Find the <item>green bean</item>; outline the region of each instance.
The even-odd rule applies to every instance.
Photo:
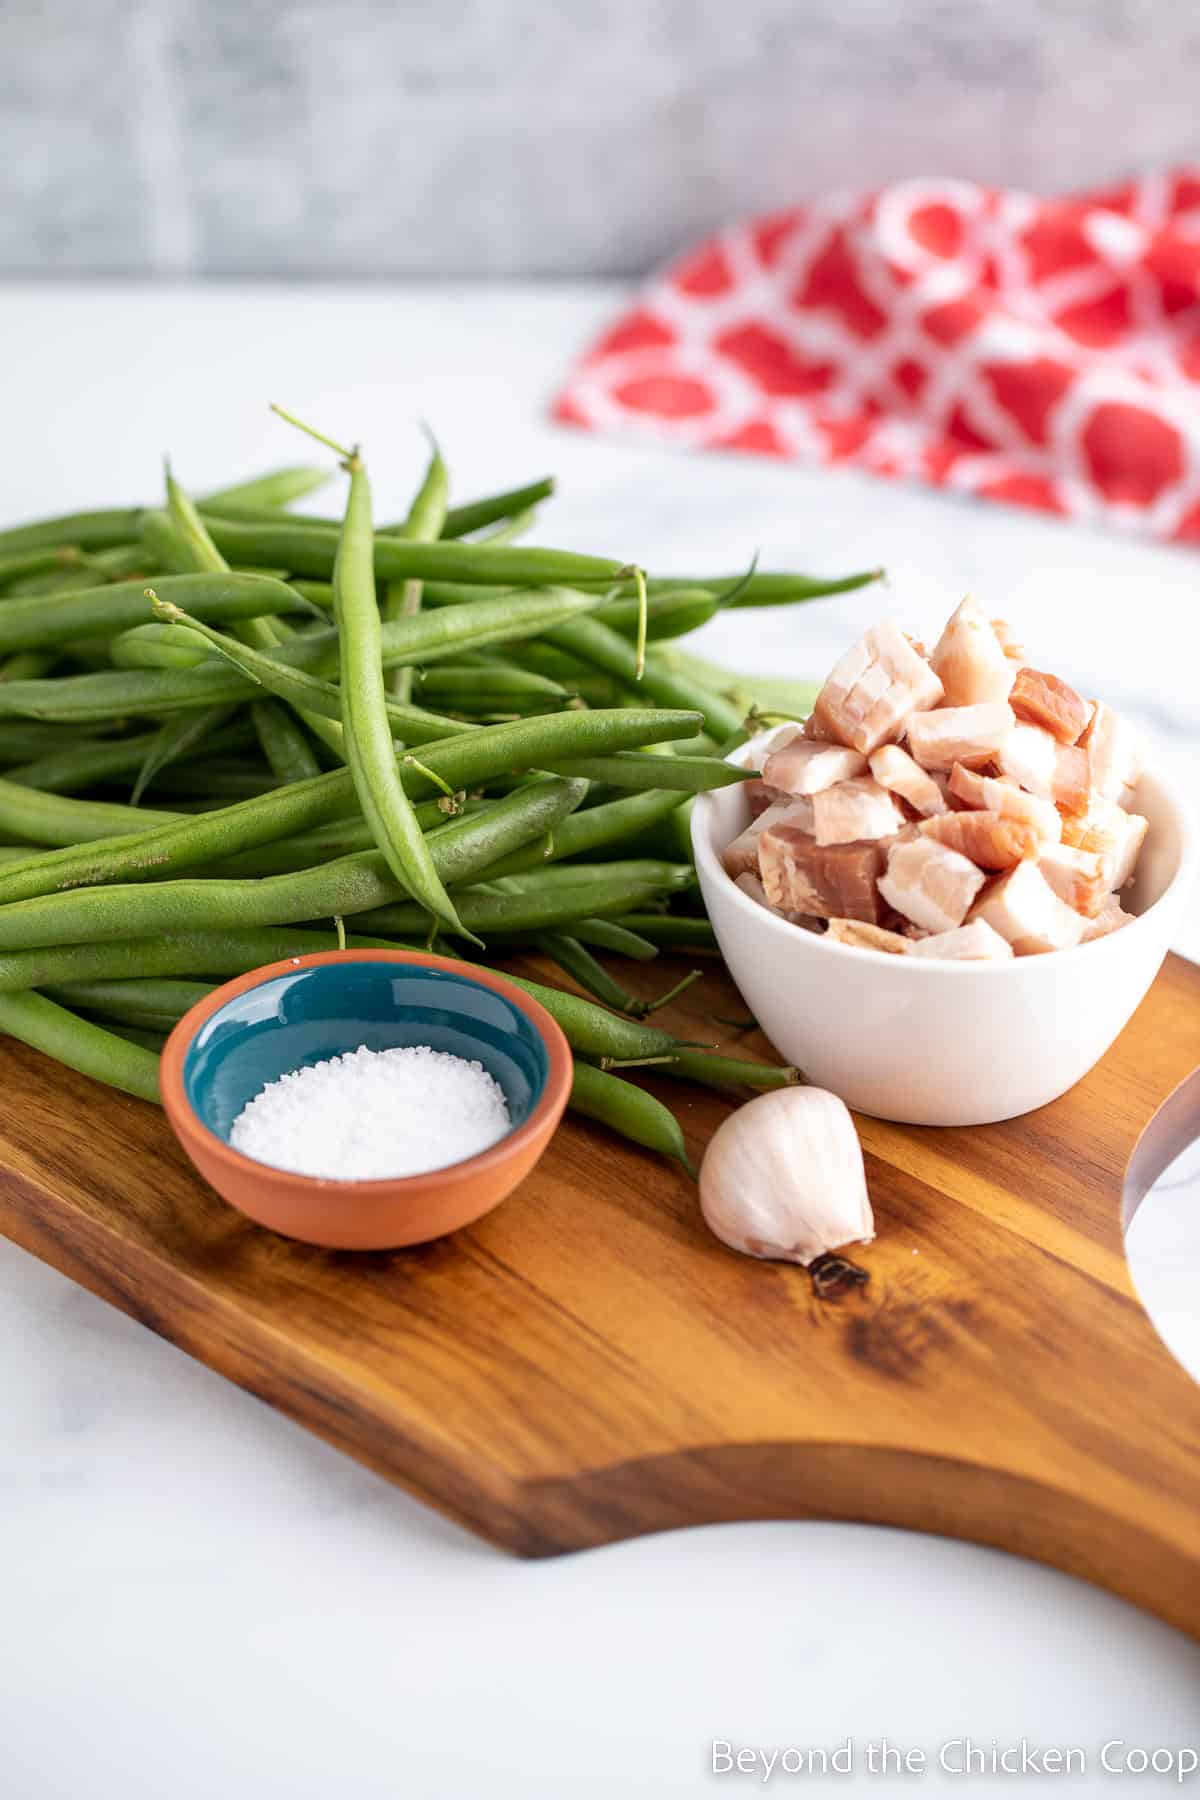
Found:
[[[673,1114],[652,1096],[632,1083],[576,1060],[569,1104],[571,1110],[593,1119],[634,1142],[678,1160],[694,1179],[695,1171],[688,1156],[681,1129]]]
[[[166,880],[143,885],[109,885],[95,892],[58,892],[0,907],[0,948],[21,949],[93,942],[155,932],[174,933],[188,927],[221,930],[244,926],[287,924],[323,916],[347,916],[389,904],[413,892],[406,880],[394,874],[380,854],[360,852],[314,869],[257,880]],[[485,812],[456,820],[421,845],[442,882],[460,883],[479,876],[494,859],[529,839],[543,834],[582,798],[581,785],[546,777]]]
[[[53,602],[43,596],[0,603],[0,652],[55,645],[72,637],[109,636],[145,621],[150,614],[143,581],[129,581],[76,591]],[[159,577],[155,586],[163,599],[173,601],[202,619],[218,621],[294,610],[298,598],[283,582],[256,576],[192,574]]]
[[[102,1017],[90,1017],[85,1011],[81,1018],[98,1025],[119,1039],[159,1056],[165,1044],[167,1033],[131,1026]],[[97,1079],[106,1080],[103,1074],[97,1073]]]
[[[852,591],[881,580],[886,572],[881,567],[838,578],[808,577],[797,575],[763,573],[752,576],[741,590],[723,603],[731,609],[795,603]],[[737,588],[736,577],[729,580]]]
[[[153,621],[124,630],[111,639],[108,646],[110,663],[116,669],[195,669],[207,663],[214,667],[211,651],[200,642],[189,627]]]
[[[211,984],[173,979],[146,980],[99,980],[65,983],[51,987],[50,992],[65,1006],[103,1015],[125,1024],[170,1031],[180,1018],[211,991]]]
[[[0,531],[0,554],[70,545],[90,550],[106,546],[123,544],[138,537],[141,509],[108,509],[94,512],[60,515]]]
[[[97,743],[103,740],[87,733],[74,733],[56,724],[16,719],[0,721],[0,765],[31,761],[63,746],[65,742]]]
[[[561,1027],[573,1050],[594,1059],[608,1058],[626,1060],[672,1056],[678,1053],[679,1045],[669,1032],[615,1015],[580,997],[526,978],[508,974],[507,978],[541,1003]],[[6,959],[0,958],[0,992],[4,986],[3,964]]]
[[[584,581],[605,585],[624,575],[627,565],[610,559],[559,550],[500,545],[475,545],[442,540],[428,544],[378,533],[374,540],[373,563],[375,576],[384,582],[414,578],[539,587],[579,584]],[[317,523],[244,524],[213,516],[207,520],[215,544],[230,560],[278,564],[301,576],[327,577],[333,570],[338,542],[337,528]]]
[[[457,539],[488,525],[523,512],[552,496],[555,490],[554,478],[549,477],[463,505],[448,509],[441,532],[443,539]]]
[[[670,589],[701,587],[707,589],[724,605],[732,609],[765,605],[797,603],[858,589],[883,578],[886,572],[879,568],[859,572],[843,577],[814,577],[793,573],[762,571],[755,568],[750,572],[709,576],[681,575],[649,577],[647,585],[650,597]],[[621,591],[625,596],[635,591],[632,581],[624,577]]]
[[[569,691],[560,684],[534,672],[498,663],[486,667],[440,663],[415,673],[422,696],[435,700],[472,694],[504,703],[524,698],[558,702],[570,698]]]
[[[100,808],[40,795],[0,780],[0,830],[39,841],[79,846],[27,859],[25,863],[0,870],[0,904],[77,887],[150,879],[309,830],[343,814],[355,799],[348,770],[336,770],[265,796],[197,818],[169,818],[157,830],[129,830],[118,840],[112,815],[129,820],[150,816],[115,807]],[[422,768],[402,761],[400,776],[413,798],[422,798],[437,786],[424,771],[429,770],[454,790],[468,789],[517,767],[538,769],[564,745],[647,742],[691,731],[696,715],[656,711],[618,710],[608,713],[561,714],[473,732],[422,749]],[[40,805],[79,815],[71,836],[39,837],[29,828]],[[114,841],[99,846],[83,840],[107,835]],[[84,812],[102,828],[81,828]],[[65,817],[56,829],[69,830]]]
[[[544,765],[559,772],[617,786],[639,789],[667,789],[682,793],[702,792],[752,779],[758,772],[738,768],[716,757],[679,755],[672,758],[651,758],[639,752],[618,752],[567,759],[548,759]],[[587,718],[587,712],[574,715]]]
[[[706,730],[719,740],[736,730],[742,722],[742,714],[700,684],[648,656],[639,679],[636,650],[617,632],[593,618],[579,618],[547,631],[547,640],[664,705],[683,705],[703,713]]]
[[[140,532],[142,542],[148,557],[166,571],[178,574],[199,572],[201,567],[195,559],[167,511],[155,508],[143,513]]]
[[[90,739],[68,745],[6,771],[5,780],[52,793],[74,793],[136,771],[157,739],[157,732],[128,738]]]
[[[658,954],[658,946],[647,937],[630,930],[621,919],[605,918],[584,918],[574,922],[571,933],[582,943],[627,956],[636,961],[644,962],[654,960]]]
[[[701,588],[676,588],[647,597],[647,634],[650,640],[666,640],[686,635],[709,621],[718,610],[718,602],[708,590]],[[638,608],[636,596],[606,601],[593,615],[599,622],[627,637],[635,634],[638,621]]]
[[[552,858],[555,863],[581,856],[636,835],[670,815],[683,801],[683,794],[674,790],[652,789],[572,813],[555,831]],[[493,872],[498,876],[516,872],[516,858]]]
[[[133,820],[141,821],[144,826],[172,826],[179,822],[175,813],[143,811],[105,802],[70,799],[0,779],[0,831],[34,844],[63,847],[69,857],[77,854],[72,847],[103,839],[113,839],[129,831]],[[44,857],[29,853],[30,859],[40,864]],[[95,854],[98,846],[92,842],[90,854]]]
[[[305,465],[292,465],[277,469],[207,494],[201,504],[216,509],[226,506],[239,507],[258,507],[274,510],[285,507],[328,484],[333,472],[329,468]]]
[[[575,919],[617,911],[633,897],[633,905],[690,884],[694,873],[689,869],[679,871],[675,865],[646,863],[646,874],[639,879],[628,875],[606,883],[598,880],[522,892],[490,892],[478,887],[456,893],[461,936],[523,935],[568,924]],[[407,937],[418,937],[424,928],[419,907],[413,904],[387,905],[367,910],[360,923],[368,930]],[[435,853],[441,833],[429,839],[429,849]],[[0,944],[3,940],[4,918],[0,914]]]
[[[336,685],[282,660],[293,644],[284,642],[267,654],[247,644],[239,644],[174,607],[156,602],[155,611],[162,618],[179,622],[166,628],[189,630],[195,639],[212,647],[248,680],[290,703],[311,726],[314,717],[341,721],[345,693]],[[424,743],[461,734],[472,728],[461,722],[404,703],[384,700],[389,727],[407,743]],[[341,739],[334,746],[341,754]]]
[[[365,819],[357,817],[339,819],[305,834],[272,842],[224,859],[210,866],[214,872],[224,876],[260,877],[310,868],[323,861],[374,848],[374,840]],[[452,803],[443,797],[417,803],[414,809],[420,828],[427,833],[448,823]],[[464,812],[478,811],[493,803],[468,798],[458,803]]]
[[[448,474],[436,442],[431,439],[431,455],[425,476],[403,525],[394,529],[394,535],[413,541],[433,541],[439,537],[445,520],[448,497]],[[410,579],[389,584],[385,592],[384,619],[415,616],[421,610],[421,581]],[[392,671],[390,687],[394,697],[405,703],[412,698],[412,668],[406,665]]]
[[[199,711],[176,714],[168,717],[155,733],[139,769],[130,797],[131,806],[137,807],[146,788],[173,763],[187,756],[231,718],[238,709],[217,704]]]
[[[356,449],[348,453],[345,464],[350,480],[346,513],[333,571],[334,611],[340,650],[341,682],[341,718],[347,759],[361,811],[393,876],[427,913],[458,935],[466,935],[453,901],[448,895],[433,854],[414,817],[413,807],[398,774],[387,705],[382,660],[381,624],[375,590],[371,493],[365,465]],[[437,516],[444,517],[444,497]]]
[[[272,699],[253,702],[251,716],[262,753],[278,781],[288,783],[312,779],[321,773],[316,757],[302,728],[285,708]]]
[[[66,567],[80,565],[83,561],[83,554],[77,546],[66,545],[58,547],[16,551],[0,556],[0,588],[28,577],[37,576]]]
[[[563,932],[542,932],[534,935],[534,948],[554,963],[588,993],[605,1005],[632,1016],[638,1016],[641,1004],[618,983],[579,940]]]
[[[715,950],[719,948],[714,931],[707,918],[683,916],[669,913],[630,913],[621,915],[613,922],[653,944],[669,947],[692,948]]]
[[[16,688],[30,681],[39,681],[51,671],[61,659],[61,652],[23,651],[7,657],[0,666],[0,682]]]
[[[172,800],[178,797],[198,799],[210,808],[279,791],[281,786],[272,772],[237,762],[208,759],[191,763],[175,763],[160,770],[155,779],[156,792]]]
[[[682,890],[695,886],[695,872],[691,866],[661,859],[630,858],[605,862],[564,862],[503,876],[498,875],[495,869],[489,869],[487,879],[489,890],[514,895],[536,894],[569,889],[578,892],[597,887],[611,887],[625,881],[631,884],[657,883],[670,890]]]
[[[149,978],[202,975],[228,978],[276,961],[337,948],[335,932],[284,927],[223,931],[198,931],[38,949],[0,956],[0,994],[91,980],[141,980]],[[396,943],[353,934],[347,938],[349,948],[395,950]]]
[[[164,670],[122,670],[70,677],[50,682],[28,680],[0,683],[0,714],[83,722],[133,714],[155,716],[186,708],[241,701],[253,697],[253,683],[235,671],[206,663],[197,668]],[[510,607],[503,603],[481,602],[463,636],[466,608],[458,610],[451,626],[449,613],[431,613],[383,626],[383,667],[406,661],[419,663],[480,645],[542,631],[551,620],[571,617],[595,604],[589,597],[550,589],[531,603]],[[336,666],[337,634],[318,633],[276,646],[271,656],[305,671]]]
[[[764,1090],[796,1085],[800,1078],[799,1072],[795,1067],[765,1064],[686,1050],[681,1050],[671,1062],[663,1065],[662,1073],[669,1076],[698,1081],[707,1085],[719,1087],[745,1085]]]
[[[516,542],[531,531],[537,519],[537,508],[530,508],[478,532],[471,540],[476,543],[503,544]]]
[[[676,638],[698,628],[714,616],[718,608],[718,598],[706,588],[673,587],[649,597],[647,608],[647,634],[651,640]],[[592,616],[610,628],[628,636],[636,635],[638,620],[638,603],[635,595],[601,601]],[[437,606],[459,605],[479,597],[479,587],[460,583],[430,582],[424,587],[428,603]],[[507,591],[510,597],[525,591],[515,587]]]
[[[0,531],[0,553],[39,548],[72,545],[91,550],[125,545],[139,536],[142,513],[140,508],[120,508],[56,516]],[[278,470],[208,495],[205,505],[274,504],[283,505],[329,480],[328,472],[311,469]]]
[[[138,1097],[158,1101],[158,1057],[91,1022],[82,1019],[37,992],[0,994],[0,1032],[12,1036],[78,1071]]]

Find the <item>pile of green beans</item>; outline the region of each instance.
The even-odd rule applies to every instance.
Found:
[[[828,579],[780,572],[710,577],[646,575],[628,556],[588,555],[524,543],[554,485],[546,478],[452,505],[450,475],[436,443],[405,517],[376,525],[362,453],[310,432],[335,453],[349,484],[342,517],[322,520],[287,510],[338,475],[336,467],[291,465],[192,499],[169,471],[161,504],[66,514],[0,530],[0,1030],[74,1069],[146,1100],[158,1098],[157,1045],[213,982],[339,941],[361,948],[416,946],[504,964],[531,951],[559,986],[513,976],[559,1020],[576,1058],[571,1107],[637,1143],[691,1166],[678,1120],[636,1080],[640,1070],[726,1087],[779,1085],[796,1071],[713,1055],[647,1020],[694,977],[672,968],[651,1000],[630,993],[619,970],[669,951],[711,955],[716,944],[696,892],[686,823],[693,795],[744,778],[719,753],[743,728],[745,681],[695,680],[671,646],[724,608],[799,602],[865,585],[878,571]]]

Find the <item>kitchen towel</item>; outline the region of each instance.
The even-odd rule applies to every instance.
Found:
[[[912,180],[755,219],[719,233],[652,280],[572,372],[554,407],[558,419],[659,444],[749,451],[808,463],[853,465],[1081,519],[1098,519],[1160,539],[1200,542],[1200,171],[1172,169],[1102,192],[1052,200],[955,181]]]

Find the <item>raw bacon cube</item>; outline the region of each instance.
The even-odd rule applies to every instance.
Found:
[[[810,741],[798,736],[769,753],[764,763],[763,778],[771,787],[796,796],[811,796],[835,784],[866,773],[866,759],[859,753],[842,745]]]
[[[1127,719],[1103,702],[1096,702],[1091,720],[1080,741],[1088,755],[1090,787],[1103,798],[1128,806],[1142,769],[1143,753],[1140,735]]]
[[[980,917],[971,922],[948,932],[926,935],[913,940],[909,945],[910,954],[943,960],[1010,960],[1014,954],[1012,946]]]
[[[1018,718],[1025,722],[1043,727],[1062,745],[1075,745],[1091,719],[1091,707],[1075,690],[1056,676],[1027,667],[1018,669],[1008,700]]]
[[[1036,858],[1042,841],[1031,824],[1000,812],[966,810],[921,821],[921,834],[961,853],[983,870],[1002,870],[1029,856]]]
[[[890,793],[870,777],[861,777],[838,783],[815,794],[810,802],[813,818],[812,830],[819,846],[895,836],[905,824],[905,817]]]
[[[941,682],[893,620],[885,620],[873,628],[841,658],[821,689],[811,717],[820,731],[866,755],[884,743],[900,737],[909,714],[936,706],[944,696]]]
[[[954,764],[986,763],[994,757],[1015,729],[1015,717],[1006,701],[992,701],[962,707],[944,708],[920,713],[908,720],[908,745],[915,760],[926,769],[950,770]]]
[[[881,841],[819,846],[813,836],[784,823],[766,830],[760,839],[759,858],[760,875],[771,906],[825,918],[843,917],[878,924],[882,915],[882,903],[876,883],[886,864],[887,852]]]
[[[956,763],[950,774],[948,791],[966,807],[1000,813],[1031,826],[1043,843],[1058,842],[1062,834],[1062,817],[1051,800],[1037,797],[1010,781],[984,775]]]
[[[897,794],[920,814],[930,816],[950,810],[941,787],[931,774],[921,768],[907,751],[894,744],[888,744],[873,752],[868,760],[871,774],[880,785]]]
[[[922,835],[911,840],[894,844],[889,852],[887,870],[879,882],[880,895],[897,912],[929,932],[946,932],[961,924],[984,881],[983,873],[963,855]]]
[[[931,666],[943,684],[946,706],[953,708],[1006,699],[1013,684],[1015,672],[992,623],[973,599],[968,596],[952,615],[932,653]]]
[[[1008,941],[1017,955],[1041,953],[1072,947],[1081,941],[1084,923],[1082,916],[1057,896],[1033,862],[1025,861],[993,880],[972,909],[970,920],[982,919]]]

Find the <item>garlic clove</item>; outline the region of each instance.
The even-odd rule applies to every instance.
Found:
[[[811,1264],[816,1258],[850,1243],[870,1243],[875,1233],[860,1143],[850,1112],[836,1095],[816,1088],[800,1087],[771,1091],[738,1108],[715,1132],[706,1150],[698,1182],[703,1216],[715,1236],[733,1249],[757,1257]]]

